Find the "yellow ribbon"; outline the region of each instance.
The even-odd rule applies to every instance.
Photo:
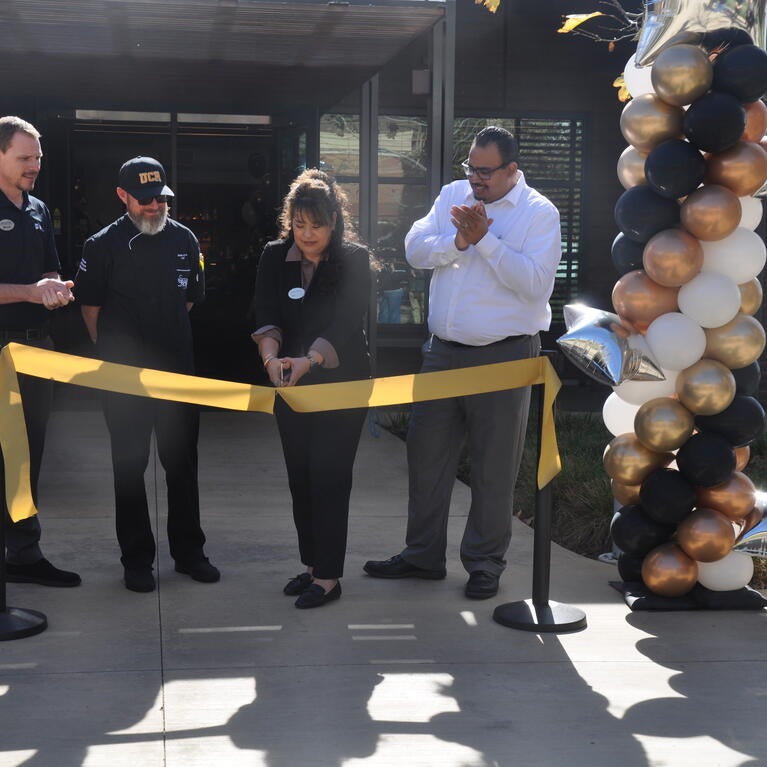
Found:
[[[232,410],[272,413],[275,397],[279,395],[296,412],[311,412],[366,407],[376,407],[484,393],[539,384],[544,384],[544,417],[541,432],[541,456],[537,472],[538,488],[545,487],[561,469],[554,423],[553,404],[561,384],[549,360],[543,357],[453,370],[355,381],[277,389],[140,368],[10,343],[0,352],[0,443],[4,459],[6,503],[13,521],[18,521],[36,513],[29,482],[29,452],[17,375],[21,373],[65,383],[138,396],[177,401]]]

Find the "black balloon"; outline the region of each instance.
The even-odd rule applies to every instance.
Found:
[[[642,582],[641,572],[641,567],[645,556],[640,556],[622,553],[619,556],[617,565],[619,574],[622,580],[626,582]]]
[[[707,416],[695,415],[695,425],[700,431],[717,433],[733,447],[746,446],[763,432],[765,425],[765,411],[759,402],[753,397],[737,393],[730,406],[718,414]]]
[[[760,362],[756,361],[745,367],[731,370],[736,382],[736,393],[752,396],[758,395],[761,376]]]
[[[733,95],[711,91],[691,104],[684,117],[683,132],[692,145],[706,152],[721,152],[734,146],[740,139],[744,131],[746,122],[745,111],[741,102]]]
[[[714,486],[725,482],[736,469],[736,458],[734,450],[724,438],[713,432],[700,432],[690,437],[678,451],[676,456],[676,460],[679,471],[686,479],[694,485],[706,487]]]
[[[676,199],[687,195],[694,191],[703,181],[706,169],[706,164],[702,154],[688,142],[677,139],[671,139],[660,144],[651,151],[645,161],[645,175],[649,184],[657,193],[666,198]]]
[[[713,89],[732,95],[741,102],[753,102],[759,99],[767,90],[767,52],[753,44],[736,46],[717,57],[714,66]]]
[[[662,197],[647,185],[639,185],[626,190],[620,197],[616,203],[614,211],[615,220],[621,232],[630,239],[640,243],[645,243],[654,235],[661,231],[675,227],[680,222],[680,208],[676,200]]]
[[[722,28],[711,30],[705,33],[701,41],[701,46],[709,53],[718,48],[731,48],[740,45],[749,44],[753,44],[753,39],[749,33],[744,30],[733,27],[729,28]]]
[[[613,264],[617,272],[622,276],[632,271],[643,269],[643,252],[645,244],[630,239],[620,232],[614,239],[611,250],[611,256]]]
[[[655,521],[662,525],[675,526],[685,518],[692,510],[695,503],[695,486],[677,470],[664,468],[660,468],[652,471],[644,480],[640,489],[640,503],[645,513]]]
[[[623,552],[642,557],[654,548],[670,539],[674,531],[673,527],[660,524],[648,516],[639,504],[622,507],[613,517],[610,528],[611,535],[614,543]]]

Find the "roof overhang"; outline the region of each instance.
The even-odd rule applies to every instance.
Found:
[[[0,5],[0,65],[8,72],[16,72],[19,91],[39,98],[71,91],[77,94],[80,107],[96,106],[92,101],[135,104],[137,97],[164,98],[179,109],[190,108],[202,101],[232,101],[232,109],[269,110],[298,106],[329,107],[376,72],[416,38],[428,31],[444,16],[444,2],[437,0],[320,1],[218,0],[4,0]]]

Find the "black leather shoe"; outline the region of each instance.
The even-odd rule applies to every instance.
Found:
[[[305,609],[319,607],[340,598],[342,592],[340,582],[338,582],[331,590],[326,592],[320,585],[313,583],[299,596],[294,605],[300,609]]]
[[[126,588],[129,590],[142,593],[151,592],[155,590],[156,584],[151,568],[124,568],[124,580]]]
[[[446,569],[436,570],[431,570],[417,567],[409,563],[399,554],[384,561],[377,561],[371,560],[366,562],[363,568],[368,575],[379,578],[417,578],[433,580],[445,579],[446,575]]]
[[[489,572],[480,570],[471,572],[465,588],[465,596],[472,599],[485,599],[493,597],[497,594],[499,586],[499,576]]]
[[[176,572],[188,575],[195,581],[206,583],[213,583],[220,580],[220,571],[209,562],[207,558],[202,559],[189,562],[176,562],[175,567]]]
[[[45,586],[58,587],[74,587],[80,585],[82,579],[77,573],[61,570],[52,565],[47,559],[43,558],[31,564],[6,564],[6,581],[10,583],[32,583]]]
[[[312,577],[310,573],[305,572],[296,576],[289,581],[283,589],[283,594],[290,596],[298,596],[308,589],[312,582]]]

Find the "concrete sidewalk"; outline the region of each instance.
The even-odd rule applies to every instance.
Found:
[[[199,584],[173,572],[164,535],[165,482],[150,468],[147,477],[160,528],[158,591],[139,595],[125,590],[114,533],[110,459],[106,431],[99,411],[87,408],[58,410],[52,419],[40,503],[46,553],[57,565],[79,570],[84,580],[80,589],[59,589],[8,584],[8,605],[43,611],[50,628],[36,637],[0,643],[0,767],[262,767],[346,767],[392,765],[411,767],[645,767],[767,765],[767,741],[762,731],[767,683],[767,617],[763,612],[631,613],[608,583],[616,569],[553,547],[551,599],[580,606],[587,614],[588,629],[574,634],[541,635],[504,628],[490,619],[495,605],[531,596],[532,532],[517,521],[507,569],[498,598],[478,603],[463,598],[465,576],[456,555],[468,502],[468,489],[456,483],[446,581],[374,581],[361,572],[365,559],[387,557],[401,549],[405,523],[407,476],[403,443],[385,432],[364,435],[357,464],[343,599],[318,610],[298,611],[280,589],[300,569],[278,436],[271,416],[204,412],[200,444],[202,501],[209,556],[223,573],[220,584]]]

